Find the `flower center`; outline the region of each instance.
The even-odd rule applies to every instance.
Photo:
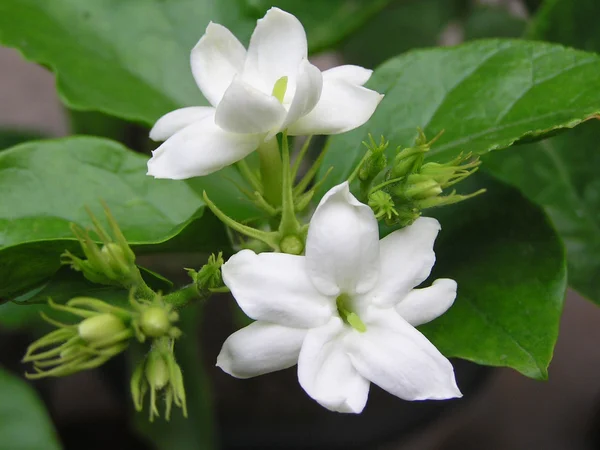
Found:
[[[356,330],[360,332],[366,332],[366,327],[359,317],[356,313],[352,311],[353,307],[352,300],[348,294],[343,293],[338,296],[336,300],[336,304],[339,316],[345,323],[349,325]]]
[[[275,82],[272,92],[272,95],[282,104],[287,90],[288,82],[288,76],[284,76],[280,78]]]

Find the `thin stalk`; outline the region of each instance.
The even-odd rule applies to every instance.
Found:
[[[282,162],[277,141],[275,137],[257,147],[260,160],[260,167],[261,179],[264,192],[263,193],[265,198],[270,204],[276,208],[280,206],[282,201],[281,195],[282,173]]]

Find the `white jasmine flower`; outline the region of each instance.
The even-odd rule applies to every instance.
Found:
[[[256,254],[247,249],[232,256],[222,269],[224,281],[245,313],[257,321],[230,336],[223,345],[216,364],[237,378],[247,378],[298,365],[299,382],[310,396],[330,410],[357,413],[362,411],[367,400],[370,382],[405,400],[446,399],[462,396],[456,384],[452,364],[414,327],[437,318],[452,305],[456,295],[456,282],[449,279],[438,279],[429,288],[413,289],[428,277],[435,260],[433,244],[440,227],[434,218],[419,218],[413,225],[394,232],[380,241],[377,222],[371,209],[353,197],[346,182],[330,190],[323,198],[310,222],[305,256],[271,253]]]
[[[272,139],[275,134],[286,129],[290,135],[335,134],[353,129],[365,123],[371,116],[383,96],[363,87],[373,72],[358,66],[345,65],[322,72],[308,61],[306,35],[303,27],[296,17],[277,8],[271,8],[264,17],[258,21],[247,50],[227,28],[214,23],[209,24],[204,35],[191,52],[191,65],[194,79],[212,107],[187,107],[170,112],[158,120],[150,132],[151,140],[165,141],[154,153],[148,164],[148,174],[158,178],[181,179],[209,174],[244,158],[266,140]]]

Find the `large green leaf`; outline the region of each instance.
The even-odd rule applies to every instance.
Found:
[[[542,209],[529,202],[515,189],[486,177],[478,176],[466,188],[487,187],[487,193],[469,201],[441,209],[437,215],[443,228],[435,245],[437,261],[432,278],[447,277],[458,281],[458,295],[455,303],[446,314],[421,329],[445,355],[463,358],[486,365],[511,367],[530,377],[545,379],[557,337],[566,286],[565,256],[562,244]]]
[[[0,43],[19,49],[28,59],[50,67],[57,75],[57,85],[63,101],[73,109],[94,110],[132,120],[151,124],[164,113],[182,106],[207,104],[192,78],[189,66],[190,50],[203,34],[206,26],[211,20],[229,27],[243,42],[247,41],[255,25],[257,10],[241,0],[99,0],[92,1],[66,0],[40,1],[36,0],[3,0],[0,4]],[[316,35],[310,42],[321,47],[329,45],[353,29],[389,0],[371,0],[362,4],[348,0],[309,2],[321,5],[316,12],[302,1],[282,0],[280,4],[307,20],[308,36]],[[264,3],[259,1],[259,7],[263,9]]]
[[[0,448],[8,450],[59,450],[61,447],[43,404],[38,397],[36,393],[28,384],[0,368],[0,426]]]
[[[378,68],[368,86],[386,95],[371,120],[359,129],[333,138],[323,168],[335,167],[328,180],[330,186],[346,178],[365,151],[361,143],[370,131],[375,136],[383,135],[391,141],[391,146],[412,144],[418,127],[422,127],[430,138],[442,130],[446,131],[430,152],[429,159],[445,160],[463,152],[485,153],[491,150],[506,148],[519,141],[534,140],[576,125],[600,112],[600,56],[547,43],[509,40],[486,40],[472,42],[452,48],[440,48],[410,52],[393,59]]]
[[[0,293],[0,297],[10,298],[31,288],[58,270],[59,256],[66,248],[77,252],[78,245],[71,235],[70,222],[89,228],[91,223],[84,206],[89,207],[97,217],[104,218],[100,199],[106,202],[128,240],[137,252],[217,250],[226,243],[223,228],[210,213],[204,214],[204,205],[199,194],[182,181],[156,180],[145,175],[147,158],[111,141],[87,137],[74,137],[56,140],[26,143],[0,153]],[[222,200],[222,205],[227,211],[235,210],[238,217],[255,215],[255,211],[240,199],[234,183],[243,183],[235,170],[229,169],[202,180],[202,187]]]
[[[531,199],[544,207],[551,218],[566,244],[569,266],[569,284],[595,302],[600,304],[600,260],[598,256],[600,249],[600,180],[596,167],[600,161],[600,124],[594,119],[567,133],[548,139],[537,144],[524,146],[517,152],[491,154],[485,161],[485,166],[497,176],[518,187]],[[600,3],[592,0],[552,0],[544,3],[535,18],[528,32],[531,37],[556,41],[588,50],[600,51],[600,35],[593,21],[600,13]]]
[[[564,240],[567,250],[569,266],[569,281],[570,285],[595,302],[600,303],[600,203],[600,177],[597,169],[600,165],[600,122],[593,120],[568,133],[537,143],[520,147],[519,151],[494,153],[484,160],[484,166],[495,175],[518,187],[531,199],[544,207]]]

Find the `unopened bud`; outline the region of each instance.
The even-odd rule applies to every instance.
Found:
[[[140,320],[140,326],[144,334],[149,337],[161,337],[167,335],[171,327],[171,321],[169,316],[169,312],[159,306],[152,306],[147,308],[142,312]],[[176,321],[178,317],[175,312],[175,319]]]
[[[126,330],[127,328],[121,319],[114,315],[106,313],[87,318],[78,325],[78,334],[85,342],[90,343],[102,342],[111,338],[117,334]]]
[[[284,253],[295,255],[300,255],[304,249],[304,244],[300,238],[294,235],[290,235],[283,238],[280,243],[280,250]]]
[[[151,351],[146,362],[145,373],[146,378],[152,389],[159,390],[165,387],[169,381],[169,367],[167,363],[160,352],[155,351]]]

